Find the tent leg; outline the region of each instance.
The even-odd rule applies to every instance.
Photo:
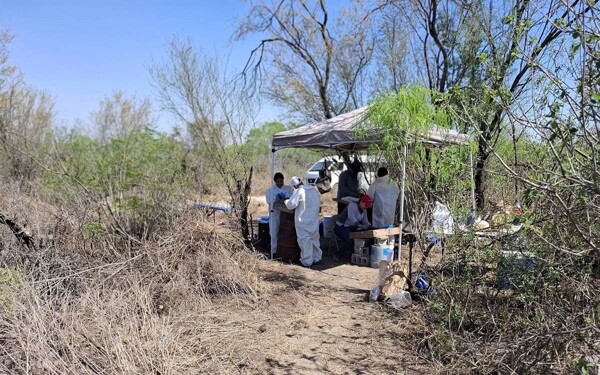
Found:
[[[407,145],[405,144],[403,149],[402,172],[401,182],[400,199],[399,225],[400,229],[398,252],[398,260],[401,261],[402,251],[402,236],[404,213],[405,184],[406,172]]]
[[[471,182],[471,190],[472,208],[475,213],[476,208],[475,193],[474,173],[473,158],[473,152],[474,151],[470,150],[470,162]]]
[[[270,176],[271,182],[271,186],[275,185],[274,184],[274,180],[273,177],[275,173],[275,151],[272,147],[270,148],[271,152],[271,172]],[[274,257],[273,249],[270,250],[271,260],[275,258]]]

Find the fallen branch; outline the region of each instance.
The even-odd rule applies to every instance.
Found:
[[[4,214],[0,213],[0,224],[4,224],[8,226],[16,237],[17,237],[18,241],[24,243],[27,247],[31,248],[35,248],[33,236],[26,230],[26,228],[13,220],[9,218]]]

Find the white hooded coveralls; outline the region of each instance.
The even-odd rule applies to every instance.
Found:
[[[368,195],[373,199],[373,213],[372,220],[374,228],[382,228],[394,223],[395,210],[399,193],[399,187],[394,181],[389,178],[389,174],[376,179],[371,185],[368,190]]]
[[[266,201],[269,207],[269,232],[271,240],[271,254],[275,254],[277,251],[277,244],[279,231],[280,217],[280,210],[274,209],[273,205],[276,200],[279,193],[283,193],[287,196],[285,197],[289,197],[293,194],[294,190],[291,186],[287,185],[283,185],[280,189],[277,185],[273,185],[266,193]]]
[[[308,267],[315,263],[320,261],[322,257],[322,251],[320,248],[319,223],[319,217],[320,195],[316,187],[312,185],[302,185],[297,188],[289,199],[285,201],[287,209],[295,209],[295,224],[298,243],[301,250],[301,264]]]

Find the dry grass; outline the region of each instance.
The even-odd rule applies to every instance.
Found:
[[[172,230],[136,246],[130,246],[120,251],[111,237],[85,236],[75,228],[82,226],[78,213],[46,205],[27,195],[14,192],[3,197],[2,208],[24,221],[32,222],[36,238],[52,238],[33,252],[19,244],[9,231],[2,229],[2,251],[0,255],[0,270],[17,277],[0,277],[1,310],[0,315],[0,373],[71,374],[123,373],[132,374],[231,373],[240,371],[248,364],[248,355],[256,344],[251,337],[266,317],[252,310],[252,304],[269,294],[256,272],[259,257],[247,249],[238,234],[225,227],[213,224],[197,213],[183,213]],[[26,207],[22,212],[10,211],[9,207]],[[237,310],[244,313],[230,314]]]
[[[237,315],[231,318],[210,302],[189,294],[185,296],[188,300],[167,313],[162,313],[154,298],[156,285],[139,279],[131,279],[129,283],[122,285],[122,289],[112,288],[91,288],[80,296],[70,296],[53,299],[40,298],[43,289],[32,283],[25,282],[19,285],[19,297],[15,299],[14,312],[7,316],[3,316],[2,333],[3,338],[3,362],[0,369],[12,373],[45,373],[49,374],[110,373],[144,374],[153,373],[168,374],[191,373],[231,373],[246,359],[244,354],[252,344],[250,337],[252,323],[258,317]]]

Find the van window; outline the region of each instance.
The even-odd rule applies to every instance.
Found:
[[[320,162],[316,162],[309,170],[310,171],[319,171],[323,169],[325,165],[323,161],[318,161]]]

